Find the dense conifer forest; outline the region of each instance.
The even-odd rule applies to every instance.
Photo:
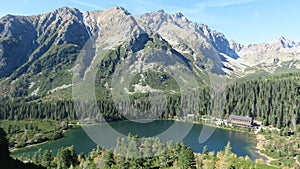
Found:
[[[220,114],[223,119],[226,115],[233,114],[253,117],[256,120],[261,120],[265,126],[271,125],[278,128],[287,127],[293,128],[295,125],[300,123],[300,74],[286,74],[268,77],[242,81],[237,81],[229,84],[223,94],[225,100]],[[2,101],[0,104],[0,119],[5,120],[26,120],[30,119],[73,120],[78,120],[73,101],[69,100],[64,100],[42,101],[40,100],[27,102],[18,100],[13,102],[9,101]],[[210,89],[204,86],[199,92],[199,107],[195,108],[197,112],[191,109],[190,112],[181,112],[181,104],[188,104],[187,98],[183,98],[178,94],[171,94],[167,95],[166,103],[163,110],[160,114],[156,115],[156,107],[151,105],[147,98],[149,94],[135,94],[131,96],[131,103],[121,102],[117,104],[126,112],[133,105],[138,109],[144,111],[148,111],[148,118],[154,117],[158,117],[162,119],[166,119],[172,117],[184,117],[187,113],[194,112],[196,119],[204,115],[210,114],[211,110],[211,104]],[[111,97],[102,97],[97,101],[98,107],[94,105],[89,105],[89,101],[84,101],[85,107],[92,111],[80,111],[87,114],[80,114],[80,118],[91,117],[98,121],[107,121],[120,120],[124,119],[124,114],[120,113]],[[97,107],[102,114],[102,116],[93,113]],[[133,117],[139,118],[139,114],[129,114]]]

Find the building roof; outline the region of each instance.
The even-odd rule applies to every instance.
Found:
[[[229,120],[235,119],[236,120],[248,121],[252,121],[252,117],[244,116],[230,115],[229,118]]]

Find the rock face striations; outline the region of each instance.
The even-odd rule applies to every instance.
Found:
[[[65,90],[71,87],[72,72],[78,55],[90,37],[97,43],[102,45],[96,47],[102,50],[116,50],[116,58],[110,58],[103,65],[110,65],[114,68],[104,66],[104,70],[110,68],[106,76],[110,76],[116,65],[130,53],[138,53],[138,55],[129,59],[138,61],[139,65],[160,67],[160,63],[150,64],[146,63],[149,58],[144,58],[143,50],[153,46],[168,51],[179,56],[199,78],[208,72],[218,75],[224,75],[230,78],[241,77],[258,71],[275,72],[279,69],[300,69],[300,44],[290,40],[280,37],[268,43],[246,45],[242,45],[232,40],[227,40],[224,34],[210,29],[207,25],[191,22],[182,13],[169,14],[161,10],[135,17],[121,7],[115,7],[102,11],[82,12],[73,8],[63,7],[48,13],[32,16],[19,16],[7,15],[0,19],[0,74],[1,92],[6,96],[18,97],[23,96],[46,96],[54,92]],[[132,67],[133,71],[140,71],[138,67]]]
[[[0,60],[0,78],[11,76],[13,74],[17,74],[30,73],[28,69],[33,66],[35,61],[40,60],[42,56],[47,54],[51,49],[68,44],[72,44],[74,46],[82,46],[88,38],[88,34],[82,21],[82,13],[76,9],[67,8],[65,7],[56,10],[52,12],[35,16],[27,16],[29,17],[7,15],[0,20],[0,44],[1,53]],[[42,59],[51,59],[46,57]]]
[[[286,62],[290,62],[289,67],[289,68],[294,67],[300,68],[300,65],[298,61],[300,57],[300,47],[299,43],[293,42],[295,41],[288,40],[283,37],[279,37],[267,43],[258,44],[246,45],[241,48],[237,50],[236,51],[240,57],[240,61],[247,65],[251,67],[256,66],[260,64],[263,66],[269,66],[274,64],[280,67],[284,66],[285,61]]]

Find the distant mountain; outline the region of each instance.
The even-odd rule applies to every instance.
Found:
[[[238,49],[236,49],[236,53],[240,56],[238,61],[250,67],[257,67],[268,72],[272,72],[277,71],[275,70],[279,68],[288,69],[300,69],[300,64],[299,60],[300,56],[300,43],[297,43],[291,40],[286,39],[283,37],[279,37],[267,43],[258,44],[254,44],[242,46]]]
[[[167,66],[163,64],[166,60],[171,66],[190,70],[201,84],[208,72],[221,76],[225,75],[229,78],[238,78],[250,74],[262,71],[269,72],[274,72],[278,70],[300,69],[300,44],[281,37],[268,43],[248,45],[242,45],[232,40],[227,40],[225,36],[221,33],[210,29],[207,25],[191,22],[182,13],[172,14],[166,13],[162,10],[150,13],[146,13],[139,17],[135,17],[121,7],[115,7],[102,11],[82,12],[73,8],[63,7],[48,13],[32,16],[18,16],[8,15],[0,19],[0,81],[1,85],[0,92],[4,98],[25,98],[29,100],[42,97],[49,98],[70,98],[73,72],[76,67],[75,62],[80,52],[90,38],[99,45],[94,47],[96,52],[86,59],[81,74],[83,76],[94,67],[93,63],[97,60],[97,52],[106,54],[99,67],[98,78],[103,89],[110,88],[111,79],[118,65],[126,60],[133,64],[129,72],[141,72],[145,69],[150,67],[155,70],[163,70]],[[164,50],[163,58],[153,58],[146,54],[153,49]],[[131,92],[137,92],[147,87],[136,87],[140,84],[132,84],[136,86]],[[141,75],[141,79],[136,79],[137,83],[143,80]]]

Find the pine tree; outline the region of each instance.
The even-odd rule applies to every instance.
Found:
[[[207,155],[208,153],[208,149],[207,145],[205,145],[202,150],[202,154],[203,154]]]
[[[114,166],[115,163],[114,156],[112,152],[108,151],[103,152],[104,154],[103,159],[105,168],[106,167],[107,168],[111,168],[113,164]]]
[[[187,147],[186,146],[182,141],[180,144],[180,153],[178,155],[178,167],[181,168],[195,168],[195,160],[193,150],[191,148]]]
[[[228,140],[226,147],[225,146],[225,151],[224,155],[227,156],[227,157],[231,155],[232,153],[231,148],[232,150],[231,144]]]
[[[228,142],[225,148],[224,153],[223,159],[222,159],[220,168],[223,169],[229,169],[231,166],[231,162],[232,164],[231,159],[232,152],[231,150],[232,148],[230,142]]]
[[[42,157],[42,162],[41,162],[44,167],[49,167],[51,165],[52,157],[51,152],[47,149],[43,152]]]

